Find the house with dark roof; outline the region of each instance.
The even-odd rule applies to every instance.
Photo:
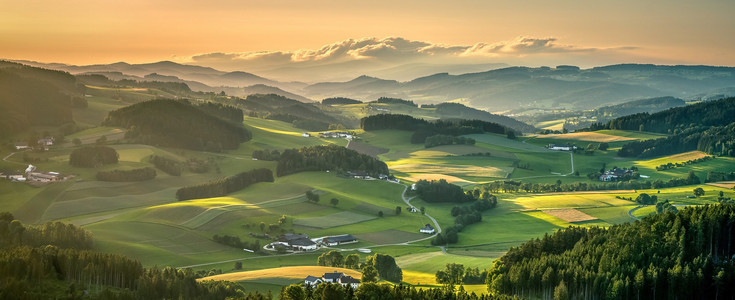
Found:
[[[341,278],[346,275],[345,274],[340,272],[335,271],[331,273],[324,273],[322,277],[322,279],[324,282],[331,283],[338,283],[340,278]]]
[[[311,240],[307,238],[299,238],[289,241],[288,240],[289,247],[290,245],[293,250],[306,251],[312,251],[317,249],[317,247],[316,243]]]
[[[550,144],[546,147],[551,150],[564,151],[571,151],[577,149],[577,147],[569,144]]]
[[[424,227],[419,230],[421,233],[432,234],[435,232],[435,228],[429,224],[426,224]]]
[[[354,289],[358,288],[361,282],[360,280],[347,275],[343,275],[345,276],[340,277],[338,281],[341,285],[345,286],[349,286]]]
[[[322,243],[328,246],[335,246],[345,244],[357,243],[358,242],[357,238],[353,236],[350,234],[344,234],[346,235],[332,236],[326,237],[322,239]]]
[[[307,285],[314,287],[319,284],[323,282],[322,278],[317,277],[309,275],[309,276],[306,277],[304,281],[304,284]]]

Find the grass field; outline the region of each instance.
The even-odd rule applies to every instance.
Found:
[[[359,223],[362,222],[372,220],[377,218],[376,216],[372,216],[346,211],[341,212],[319,217],[303,218],[295,219],[293,223],[294,225],[310,227],[323,229],[326,228],[330,228]]]

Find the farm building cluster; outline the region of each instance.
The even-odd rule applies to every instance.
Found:
[[[28,165],[24,172],[11,172],[7,174],[3,173],[0,173],[0,178],[2,178],[16,182],[24,182],[45,183],[63,181],[68,178],[57,172],[42,172],[37,170],[36,166]]]
[[[344,138],[350,140],[354,138],[354,135],[349,133],[343,132],[320,132],[319,135],[320,138]]]
[[[567,144],[550,144],[546,147],[550,150],[563,151],[572,151],[577,149],[577,147],[573,145]]]
[[[340,284],[343,286],[349,286],[355,290],[360,284],[360,280],[340,272],[335,271],[331,273],[324,273],[321,277],[311,276],[307,276],[304,281],[304,284],[309,286],[314,287],[322,283],[331,283]]]
[[[634,174],[634,170],[625,168],[619,168],[615,167],[615,168],[605,171],[601,176],[600,174],[599,180],[604,182],[617,181],[622,179],[627,176],[631,178]]]
[[[44,138],[38,139],[36,145],[31,145],[27,142],[16,142],[15,141],[14,146],[16,150],[30,150],[34,149],[41,150],[48,150],[48,147],[53,145],[55,140],[53,137],[46,137]]]
[[[320,247],[328,247],[356,243],[358,242],[357,238],[350,234],[347,234],[335,236],[329,236],[311,239],[305,234],[286,233],[280,237],[278,241],[269,244],[265,246],[265,250],[276,250],[277,247],[282,247],[288,251],[312,251],[316,250]]]

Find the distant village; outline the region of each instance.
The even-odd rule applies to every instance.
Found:
[[[61,175],[60,173],[52,171],[40,171],[36,166],[29,164],[25,171],[15,171],[0,173],[0,179],[4,179],[16,182],[43,183],[47,183],[67,180],[69,177]],[[48,147],[54,145],[54,138],[50,137],[46,137],[38,140],[36,145],[31,146],[28,142],[18,142],[14,143],[15,150],[42,150],[44,151],[49,149]]]

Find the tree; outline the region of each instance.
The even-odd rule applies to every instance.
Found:
[[[372,256],[368,256],[366,260],[366,265],[373,265],[378,272],[380,278],[393,282],[400,282],[402,279],[402,272],[401,268],[397,265],[394,258],[388,255],[378,253]]]
[[[603,142],[599,144],[598,149],[604,151],[608,149],[609,148],[609,144],[607,142]]]
[[[266,225],[264,222],[260,222],[259,227],[262,233],[263,232],[264,232]]]
[[[512,130],[508,130],[506,133],[506,137],[509,139],[516,139],[516,135],[514,131]]]
[[[288,300],[305,300],[306,298],[306,294],[304,290],[300,284],[293,284],[284,288],[281,293],[281,299]]]
[[[338,205],[339,201],[337,198],[333,198],[329,201],[331,202],[329,203],[335,207]]]
[[[421,208],[420,206],[420,211],[422,215],[424,215],[426,211],[426,209],[423,205]]]
[[[698,187],[694,189],[693,192],[696,197],[700,197],[704,195],[705,195],[705,191],[700,187]]]
[[[438,283],[446,284],[451,286],[458,285],[462,285],[465,271],[463,264],[450,263],[446,264],[444,268],[436,272],[435,276]]]
[[[402,210],[402,207],[400,206],[396,206],[395,210],[395,214],[398,215],[400,215]]]
[[[322,254],[318,257],[317,261],[317,265],[321,266],[340,267],[344,266],[345,260],[341,252],[334,250]]]
[[[378,212],[378,216],[382,218],[384,215],[383,211],[382,210]]]
[[[345,268],[356,269],[358,268],[360,263],[360,259],[359,255],[355,254],[349,254],[351,255],[346,256],[344,262],[344,264]]]
[[[570,299],[568,290],[563,280],[559,283],[559,284],[554,290],[554,299],[557,300],[568,300]]]
[[[361,278],[362,283],[377,282],[378,276],[378,271],[373,265],[367,264],[362,268],[362,280]]]
[[[73,145],[78,147],[79,146],[83,143],[82,142],[79,138],[74,138],[72,141]]]
[[[242,262],[238,262],[240,261],[236,262],[235,261],[233,269],[236,270],[241,270],[242,268]]]
[[[104,135],[102,136],[95,141],[96,145],[103,145],[107,143],[107,137]]]

